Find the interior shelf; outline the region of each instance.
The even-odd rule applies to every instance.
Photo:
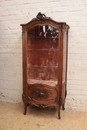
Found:
[[[52,37],[54,36],[50,37],[44,37],[46,36],[42,37],[37,36],[39,37],[35,36],[37,37],[33,36],[30,36],[32,37],[28,36],[28,39],[31,38],[29,39],[33,38],[31,39],[36,38],[37,40],[37,38],[41,39],[45,38],[43,39],[58,39],[58,37]]]
[[[52,87],[57,87],[55,86],[59,83],[58,82],[57,80],[38,80],[32,79],[28,79],[27,82],[29,84],[41,84],[48,85]]]
[[[53,48],[49,49],[26,49],[29,51],[43,51],[54,52],[58,52],[60,50],[56,49],[51,49]]]
[[[54,68],[58,68],[58,66],[36,66],[32,65],[30,66],[29,64],[27,68],[30,69],[31,69],[35,68],[33,69],[37,68],[35,69],[42,68],[48,68],[53,69]]]

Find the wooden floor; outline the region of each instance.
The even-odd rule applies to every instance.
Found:
[[[42,109],[42,110],[35,107],[29,107],[27,113],[27,115],[23,115],[23,105],[19,104],[6,104],[0,103],[0,130],[87,130],[87,113],[83,112],[77,112],[69,110],[61,111],[61,118],[59,121],[57,118],[57,110],[54,108]]]

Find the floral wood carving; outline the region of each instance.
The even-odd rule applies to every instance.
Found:
[[[39,12],[36,17],[38,20],[45,20],[47,18],[45,14],[43,14],[40,12]]]

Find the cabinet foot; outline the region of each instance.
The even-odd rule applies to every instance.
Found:
[[[28,103],[24,103],[24,115],[26,115],[27,111],[27,107],[29,104]]]
[[[63,103],[62,108],[63,112],[65,109],[65,105]]]
[[[58,119],[62,118],[60,116],[60,106],[58,104]]]

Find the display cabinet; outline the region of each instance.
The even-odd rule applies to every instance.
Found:
[[[57,22],[53,20],[49,17],[47,17],[43,14],[39,13],[38,14],[36,17],[26,24],[21,24],[22,28],[22,34],[23,58],[23,94],[22,96],[24,104],[24,114],[26,114],[28,104],[29,105],[34,105],[38,107],[43,108],[50,106],[56,106],[58,110],[58,117],[60,120],[60,113],[61,105],[63,110],[64,110],[65,101],[67,90],[67,86],[66,88],[67,82],[67,65],[68,45],[68,32],[69,26],[64,22]]]

